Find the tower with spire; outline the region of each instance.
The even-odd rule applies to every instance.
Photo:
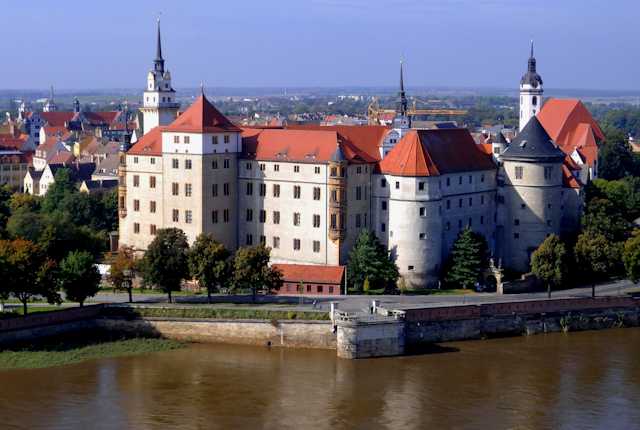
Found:
[[[403,70],[403,62],[401,59],[400,64],[400,86],[398,94],[398,98],[396,110],[396,116],[393,123],[394,128],[404,130],[411,128],[410,120],[408,116],[408,103],[404,87]]]
[[[536,72],[536,60],[534,56],[534,50],[533,41],[531,41],[530,56],[528,62],[528,67],[527,71],[522,77],[520,83],[520,107],[519,130],[522,131],[531,118],[535,116],[540,110],[542,106],[543,88],[543,84],[541,76]]]
[[[143,116],[143,134],[158,126],[170,124],[177,116],[179,105],[176,101],[175,96],[175,90],[172,88],[170,72],[165,67],[165,61],[162,55],[160,21],[158,18],[157,25],[156,56],[154,60],[153,69],[149,71],[147,79],[147,86],[143,95],[143,106],[141,109]]]
[[[57,111],[57,105],[55,104],[54,97],[54,89],[52,85],[50,88],[50,95],[47,101],[43,107],[43,111],[46,112],[52,112]]]

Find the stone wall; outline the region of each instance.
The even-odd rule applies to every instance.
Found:
[[[405,351],[405,325],[403,321],[395,320],[386,320],[382,321],[339,321],[337,328],[337,357],[351,359],[403,355]]]
[[[238,344],[262,346],[266,345],[303,348],[336,349],[336,338],[333,333],[331,321],[282,321],[274,322],[259,320],[212,320],[149,318],[130,320],[114,318],[101,318],[96,321],[99,328],[134,333],[140,335],[160,336],[183,341]]]

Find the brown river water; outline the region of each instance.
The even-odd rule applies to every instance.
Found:
[[[184,349],[141,356],[99,360],[50,369],[0,371],[0,429],[378,429],[640,429],[640,329],[615,330],[450,343],[441,352],[406,357],[348,361],[335,358],[335,351],[298,350],[220,345],[192,345]]]

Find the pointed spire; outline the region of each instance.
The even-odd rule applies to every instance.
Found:
[[[160,19],[158,16],[157,23],[157,36],[156,53],[156,57],[154,61],[154,70],[160,73],[164,73],[164,60],[162,56],[161,38],[160,23]]]
[[[403,61],[401,58],[400,63],[400,92],[403,93],[404,93],[403,74]]]
[[[204,89],[204,85],[203,81],[201,81],[200,86],[200,91],[202,96],[206,95],[205,94]]]
[[[534,52],[533,39],[531,41],[530,56],[528,62],[528,71],[531,72],[535,73],[536,71],[536,60],[534,56]]]
[[[50,93],[49,102],[52,103],[54,102],[54,88],[52,84],[50,87]]]
[[[533,39],[531,39],[530,44],[531,45],[530,52],[530,58],[534,58],[534,43]]]
[[[408,103],[405,92],[404,88],[403,73],[403,59],[400,62],[400,87],[398,95],[399,97],[397,111],[401,116],[405,116],[407,112],[408,108]]]

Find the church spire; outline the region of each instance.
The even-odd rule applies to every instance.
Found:
[[[162,56],[161,37],[160,22],[160,18],[158,18],[157,23],[157,40],[156,53],[156,57],[154,61],[154,66],[155,70],[161,73],[164,73],[164,60]]]
[[[408,103],[404,87],[403,76],[403,62],[401,59],[400,64],[400,89],[398,94],[399,98],[398,105],[398,114],[405,116],[407,112],[408,108]]]
[[[536,73],[536,60],[534,56],[534,45],[533,40],[531,40],[530,55],[528,62],[528,71],[534,73]]]

